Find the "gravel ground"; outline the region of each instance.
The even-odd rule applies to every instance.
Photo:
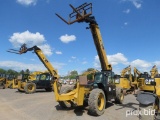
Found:
[[[117,105],[113,103],[115,102],[107,102],[107,105],[104,114],[98,117],[92,116],[88,114],[88,107],[84,108],[80,107],[73,109],[62,109],[55,100],[55,97],[53,92],[47,92],[44,90],[38,90],[36,93],[32,94],[27,94],[18,92],[16,89],[0,89],[0,120],[138,120],[138,115],[137,117],[136,112],[138,107],[138,103],[135,96],[131,94],[125,96],[124,104],[122,105]],[[129,111],[133,111],[128,113],[129,114],[135,114],[133,115],[128,115],[126,118],[126,112]]]

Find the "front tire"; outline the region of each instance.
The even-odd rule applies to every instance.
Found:
[[[115,102],[119,104],[122,104],[124,99],[124,95],[123,91],[120,87],[116,87],[116,95]]]
[[[19,89],[18,88],[18,92],[25,92],[23,91]]]
[[[106,98],[103,90],[101,89],[95,88],[97,89],[93,89],[90,93],[88,101],[89,108],[89,112],[91,115],[98,116],[102,115],[104,113],[106,104]]]
[[[59,101],[59,105],[63,108],[68,108],[72,107],[71,101]],[[60,92],[60,94],[64,94],[69,92],[73,90],[71,87],[67,86],[63,87],[61,87]]]
[[[36,90],[36,84],[34,83],[27,83],[25,87],[24,88],[26,94],[31,94],[35,92]]]

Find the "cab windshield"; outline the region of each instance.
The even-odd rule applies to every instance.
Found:
[[[40,79],[40,75],[37,75],[36,78],[36,80],[39,80]]]
[[[7,80],[9,80],[9,81],[14,79],[15,76],[13,75],[7,75]]]
[[[42,74],[38,76],[37,75],[37,80],[50,80],[50,74]]]
[[[96,72],[95,77],[94,81],[96,82],[100,82],[103,81],[103,74],[101,73],[97,73]]]
[[[23,74],[22,77],[22,81],[24,81],[28,80],[28,78],[29,74]]]

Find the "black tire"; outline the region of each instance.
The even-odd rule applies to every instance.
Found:
[[[17,90],[20,92],[25,92],[19,89]]]
[[[5,88],[5,83],[2,83],[2,85],[3,87],[1,88],[5,89],[6,87]]]
[[[17,85],[18,85],[18,80],[16,79],[14,79],[14,84]]]
[[[124,92],[123,94],[124,90],[123,92],[122,88],[118,87],[116,87],[116,92],[115,103],[119,104],[123,104],[124,96]]]
[[[44,89],[48,92],[52,92],[53,91],[52,88],[46,88]]]
[[[13,89],[13,85],[12,82],[9,86],[10,89]]]
[[[97,89],[93,89],[90,93],[88,101],[89,108],[89,112],[91,115],[98,116],[102,115],[104,113],[106,104],[106,98],[103,90],[101,89],[95,88]]]
[[[31,94],[35,92],[36,90],[36,84],[31,82],[32,83],[27,83],[25,87],[24,88],[25,93],[27,94]]]
[[[153,110],[153,105],[149,105],[147,106],[140,104],[139,105],[139,109],[141,114],[139,114],[139,120],[155,120],[154,117],[154,115],[152,115],[148,113],[148,114],[143,111],[149,111]]]
[[[5,89],[5,84],[4,83],[0,83],[0,89]]]
[[[59,105],[63,108],[71,108],[72,106],[72,105],[71,101],[59,101]],[[69,92],[73,90],[74,89],[68,86],[64,86],[66,87],[61,87],[60,92],[60,94],[68,93]]]

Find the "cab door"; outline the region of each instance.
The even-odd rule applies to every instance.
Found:
[[[37,80],[37,88],[44,88],[44,87],[46,84],[46,74],[41,74],[39,78],[39,80]]]
[[[116,86],[115,85],[111,74],[107,74],[109,75],[104,75],[104,78],[106,82],[106,88],[107,96],[108,100],[114,99],[114,98],[116,94]]]

